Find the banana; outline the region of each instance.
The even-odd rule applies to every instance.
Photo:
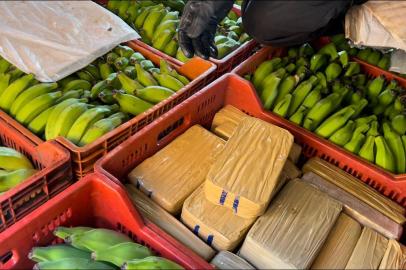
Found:
[[[122,88],[121,87],[121,84],[118,78],[118,74],[115,72],[116,73],[111,73],[106,80],[107,84],[108,84],[109,88],[118,89]]]
[[[281,58],[273,58],[273,59],[265,61],[259,65],[257,69],[255,71],[253,77],[253,83],[256,89],[258,89],[262,83],[266,76],[275,70],[277,65],[281,62]]]
[[[281,79],[274,74],[269,74],[264,80],[263,84],[264,84],[262,92],[260,97],[263,104],[264,108],[268,110],[271,109],[274,102],[278,95],[278,87],[280,83]]]
[[[6,73],[9,69],[11,65],[8,61],[4,59],[0,56],[0,74],[2,74]]]
[[[354,62],[349,62],[349,63],[344,74],[344,77],[351,77],[360,73],[361,72],[361,68],[359,64],[360,63]]]
[[[69,76],[64,78],[58,81],[58,85],[62,87],[64,87],[70,82],[74,80],[77,80],[78,78],[76,76],[72,75]]]
[[[390,104],[394,102],[397,95],[397,94],[394,90],[388,89],[386,89],[380,93],[377,99],[378,99],[378,103],[384,107],[385,108]]]
[[[185,63],[189,61],[191,59],[187,57],[186,56],[183,52],[181,48],[179,47],[177,51],[176,56],[175,55],[176,59],[177,59],[183,63]]]
[[[52,106],[42,112],[29,123],[27,127],[28,127],[28,129],[38,136],[42,136],[44,134],[47,122],[55,106]]]
[[[125,94],[118,92],[114,92],[113,96],[117,101],[119,103],[121,111],[134,115],[138,115],[151,108],[153,105],[137,97],[131,95]]]
[[[85,70],[80,70],[75,73],[79,78],[79,79],[87,81],[92,84],[97,80],[92,76],[92,74]]]
[[[0,98],[5,89],[9,86],[10,78],[10,74],[4,74],[0,73]]]
[[[146,18],[144,23],[143,26],[143,30],[145,31],[145,35],[151,40],[153,39],[154,33],[154,32],[157,27],[161,22],[161,21],[166,14],[168,12],[164,9],[159,9],[161,10],[154,10],[150,12]]]
[[[58,226],[53,232],[54,236],[64,240],[69,236],[76,234],[81,234],[94,229],[95,228],[87,227],[68,227]]]
[[[376,50],[373,50],[368,56],[366,60],[369,63],[376,66],[379,62],[381,58],[381,56],[382,56],[380,52]]]
[[[314,50],[312,46],[308,43],[305,43],[299,47],[299,56],[306,57],[312,56],[314,54]]]
[[[190,83],[190,80],[186,77],[180,74],[174,69],[172,70],[171,70],[170,74],[171,76],[176,78],[186,86],[186,85]]]
[[[321,69],[328,64],[328,56],[323,54],[315,54],[311,57],[310,62],[310,69],[312,72],[316,72]]]
[[[383,136],[377,136],[375,139],[376,152],[375,163],[379,166],[389,171],[393,172],[397,171],[395,169],[395,162],[393,154],[390,149]]]
[[[177,91],[183,88],[185,85],[180,81],[176,78],[172,76],[169,74],[165,74],[153,73],[154,78],[156,79],[161,86],[168,88],[176,92]]]
[[[376,115],[369,115],[371,116],[367,116],[360,118],[356,119],[355,122],[357,126],[357,127],[365,124],[369,124],[373,121],[376,121],[377,119]]]
[[[347,66],[348,66],[349,61],[349,57],[347,51],[343,50],[345,51],[342,51],[338,52],[339,59],[339,63],[340,62],[342,67],[345,68]]]
[[[95,229],[85,232],[81,234],[74,234],[69,236],[65,238],[65,242],[66,242],[79,249],[93,252],[96,251],[101,251],[118,244],[128,242],[132,242],[132,240],[127,236],[121,233],[117,232],[113,230],[98,228],[100,229]]]
[[[97,81],[101,79],[102,79],[98,67],[97,68],[94,64],[90,64],[88,65],[84,68],[87,72],[91,74],[93,78]]]
[[[92,86],[92,84],[88,81],[80,79],[76,80],[74,80],[67,83],[66,85],[62,90],[63,94],[64,93],[70,90],[78,90],[76,89],[90,90]]]
[[[0,146],[0,168],[4,170],[10,171],[20,169],[32,169],[34,168],[30,161],[29,161],[27,157],[22,154],[14,149],[13,148],[3,147]]]
[[[46,247],[35,247],[29,252],[28,257],[31,260],[35,261],[35,262],[54,261],[67,258],[78,258],[91,259],[91,255],[89,252],[81,250],[65,244],[60,244],[58,245],[54,245]]]
[[[153,62],[149,60],[141,60],[139,64],[141,65],[142,69],[146,70],[147,71],[148,71],[153,68],[155,68],[155,67]]]
[[[325,71],[325,75],[326,75],[327,82],[330,82],[334,80],[341,74],[342,70],[341,66],[338,64],[334,62],[328,65]]]
[[[291,73],[295,70],[296,70],[296,65],[293,63],[288,64],[287,66],[285,66],[284,70],[285,68],[286,72],[290,74]]]
[[[321,122],[332,113],[336,105],[336,103],[340,96],[341,95],[337,93],[333,93],[328,96],[327,97],[322,99],[313,106],[309,111],[304,120],[303,127],[304,127],[309,130],[313,131],[314,129],[318,127]]]
[[[317,77],[313,76],[312,77],[305,81],[299,84],[293,92],[292,97],[293,95],[292,99],[288,114],[290,116],[296,111],[310,92],[312,89],[315,80],[317,80]]]
[[[143,269],[172,269],[176,270],[185,269],[173,262],[161,257],[157,257],[151,256],[146,258],[137,260],[131,260],[124,263],[121,268],[122,270]]]
[[[288,113],[289,107],[292,99],[292,95],[291,94],[287,94],[278,104],[277,102],[273,110],[274,113],[283,117],[286,117]]]
[[[117,12],[118,16],[125,20],[129,17],[128,16],[126,12],[130,5],[130,1],[125,0],[121,0],[118,6]]]
[[[356,126],[354,121],[350,120],[345,124],[345,126],[339,129],[332,134],[329,138],[329,140],[336,144],[340,146],[344,146],[347,142],[349,142],[353,134],[353,132]]]
[[[128,58],[123,57],[119,57],[115,59],[114,64],[115,68],[119,71],[123,71],[129,64],[129,62]]]
[[[128,66],[124,69],[124,73],[129,77],[132,79],[136,79],[136,75],[137,77],[136,71],[134,66]]]
[[[167,20],[163,20],[166,18],[164,18],[160,24],[157,26],[152,40],[154,44],[158,38],[162,35],[164,31],[175,32],[175,34],[179,23],[179,19]],[[171,13],[170,11],[168,14]]]
[[[151,86],[158,85],[158,84],[152,75],[147,71],[143,70],[140,64],[136,64],[135,66],[137,73],[137,78],[140,83],[145,86]]]
[[[40,262],[34,265],[33,269],[36,270],[57,270],[72,269],[91,270],[95,269],[102,270],[111,270],[115,269],[114,267],[104,263],[100,262],[98,262],[83,258],[65,258],[67,259],[63,259],[55,261],[50,261]]]
[[[28,74],[16,80],[12,83],[5,89],[0,97],[0,108],[7,112],[9,111],[12,104],[18,95],[23,92],[30,83],[34,78],[34,74]]]
[[[403,135],[406,133],[406,115],[403,114],[399,114],[397,115],[391,119],[391,125],[392,127],[398,134]]]
[[[127,22],[133,23],[132,22],[136,19],[139,12],[140,7],[136,1],[134,4],[129,7],[126,11],[127,18]]]
[[[119,45],[115,47],[113,51],[118,55],[121,57],[127,58],[131,57],[134,52],[135,51],[131,48],[127,46],[123,45]]]
[[[302,125],[304,119],[306,115],[309,110],[308,108],[304,106],[300,106],[296,112],[291,116],[290,116],[289,120],[294,123],[298,125]]]
[[[160,69],[160,73],[163,74],[171,74],[171,72],[175,72],[177,74],[176,70],[173,69],[168,62],[163,59],[160,59],[160,65],[159,63]],[[176,77],[175,75],[174,77]]]
[[[100,106],[88,110],[82,114],[76,120],[72,125],[70,129],[67,133],[66,138],[70,141],[75,144],[78,144],[80,140],[90,126],[107,115],[111,113],[112,110],[113,109],[107,106]]]
[[[390,54],[384,54],[377,64],[377,66],[381,68],[381,69],[388,70],[389,70],[389,69],[391,62],[391,58]]]
[[[364,61],[366,61],[368,57],[372,52],[372,49],[370,48],[366,48],[359,50],[359,51],[357,55],[358,58]]]
[[[315,131],[316,134],[325,138],[326,138],[330,137],[333,133],[339,129],[344,126],[349,119],[355,112],[355,108],[351,105],[346,107],[345,107],[328,118],[318,127]]]
[[[362,100],[362,97],[359,92],[355,92],[351,94],[351,99],[350,97],[349,103],[354,105],[355,104],[356,104]]]
[[[149,86],[142,89],[136,90],[136,96],[137,96],[142,99],[153,104],[156,104],[166,99],[175,93],[175,92],[168,88],[160,86]]]
[[[156,35],[152,42],[153,47],[161,51],[165,49],[166,47],[176,34],[176,30],[166,29],[162,31],[161,31],[159,35]]]
[[[378,121],[375,121],[375,120],[371,122],[370,127],[367,133],[366,134],[366,135],[371,136],[375,136],[375,137],[380,135],[379,130],[378,132],[379,125]]]
[[[55,123],[55,130],[56,136],[60,136],[65,137],[69,131],[73,124],[88,108],[88,104],[82,103],[76,103],[70,105],[64,109]]]
[[[107,79],[107,78],[110,74],[114,72],[113,68],[107,63],[101,63],[97,66],[99,67],[99,71],[100,75],[103,80]]]
[[[94,85],[93,86],[90,91],[91,91],[90,99],[96,99],[98,97],[99,93],[103,91],[103,90],[108,88],[109,87],[107,83],[107,81],[104,80],[100,81]]]
[[[96,261],[103,261],[111,263],[119,267],[125,263],[126,261],[139,259],[143,259],[149,256],[153,255],[150,250],[146,247],[132,242],[125,242],[109,247],[104,250],[96,251],[91,254],[91,258]]]
[[[322,89],[327,89],[328,85],[327,84],[327,79],[325,75],[323,74],[325,73],[319,72],[318,72],[315,74],[318,79],[319,84],[324,88]]]
[[[364,109],[368,104],[368,100],[364,98],[362,99],[361,100],[361,101],[356,104],[354,104],[355,111],[352,117],[351,118],[351,119],[355,119],[358,118],[358,117]]]
[[[354,86],[360,87],[365,85],[365,84],[367,80],[366,75],[364,74],[358,74],[352,77],[351,78],[352,81]]]
[[[37,116],[42,112],[48,108],[55,104],[56,100],[62,96],[62,93],[59,91],[56,92],[46,93],[35,98],[29,102],[21,109],[17,112],[15,119],[21,123],[25,125],[27,125]]]
[[[272,84],[274,81],[274,77],[276,77],[280,79],[281,80],[285,77],[286,73],[286,71],[284,68],[280,68],[270,74],[266,76],[259,88],[259,92],[262,93],[264,89],[269,85],[267,84]]]
[[[370,135],[368,135],[364,143],[358,153],[359,156],[371,162],[374,162],[375,160],[375,150],[376,152],[375,145],[375,138],[377,137]]]
[[[286,95],[291,93],[296,86],[299,81],[299,77],[296,75],[292,75],[285,77],[280,83],[278,87],[278,95],[275,101],[275,104],[278,104],[281,100],[285,98]]]
[[[144,56],[140,53],[138,52],[134,52],[129,59],[131,65],[135,65],[137,63],[141,62],[142,60],[146,60]]]
[[[62,94],[62,96],[56,100],[55,104],[58,104],[65,100],[72,98],[82,98],[85,93],[86,92],[82,89],[77,89],[79,90],[70,90]],[[86,91],[88,91],[87,89]]]
[[[133,80],[126,75],[126,74],[122,72],[118,72],[117,75],[118,78],[122,86],[122,89],[128,94],[134,94],[135,91],[144,88],[144,86],[136,80]]]
[[[107,64],[112,65],[113,65],[116,59],[120,57],[119,56],[118,54],[114,52],[111,52],[106,55],[106,60]]]
[[[176,39],[172,39],[167,45],[163,51],[166,54],[173,57],[175,56],[179,48],[178,43]]]
[[[385,81],[385,80],[384,76],[381,75],[372,80],[369,84],[367,88],[367,95],[371,101],[371,104],[372,106],[376,105],[378,98],[379,95],[383,89]]]
[[[349,151],[355,154],[359,154],[358,153],[365,141],[366,137],[363,133],[365,133],[369,128],[369,124],[366,124],[366,123],[357,127],[354,132],[352,136],[350,141],[344,145],[344,148]]]
[[[153,7],[144,7],[140,9],[140,13],[139,14],[135,20],[134,23],[135,28],[138,30],[142,27],[145,21],[145,20],[149,14],[149,13],[152,8]]]
[[[320,85],[318,85],[308,94],[301,105],[302,105],[310,109],[311,108],[322,98],[321,92],[322,86]]]
[[[405,150],[403,146],[401,136],[393,130],[388,122],[384,122],[383,125],[383,129],[384,137],[393,155],[395,163],[395,171],[400,174],[406,172],[406,155]]]
[[[105,104],[111,105],[116,103],[114,98],[113,97],[113,91],[109,89],[106,89],[104,90],[98,94],[98,98]]]
[[[318,54],[322,54],[330,56],[330,60],[332,61],[336,59],[338,56],[337,50],[334,43],[331,42],[323,47],[318,51]]]
[[[0,192],[4,192],[16,186],[36,173],[37,171],[33,169],[19,169],[0,175]]]
[[[13,67],[15,68],[7,73],[10,74],[10,83],[14,82],[16,80],[22,78],[20,77],[24,75],[24,72],[19,69],[15,67]]]
[[[10,111],[11,116],[15,116],[19,110],[25,106],[25,105],[36,97],[43,94],[48,93],[54,90],[58,87],[58,83],[40,83],[29,88],[20,94],[15,100],[11,106]]]

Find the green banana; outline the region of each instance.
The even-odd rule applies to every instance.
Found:
[[[119,57],[114,61],[114,65],[115,67],[118,71],[122,71],[129,65],[129,61],[128,58],[123,57]]]
[[[84,96],[85,92],[83,89],[79,89],[77,90],[70,90],[62,94],[62,96],[55,101],[55,104],[58,104],[63,101],[72,98],[80,98]],[[87,89],[86,91],[88,91]]]
[[[318,54],[322,54],[330,56],[330,60],[332,61],[336,59],[338,56],[337,50],[334,43],[331,42],[323,47],[318,51]]]
[[[122,72],[118,72],[117,75],[118,78],[121,84],[123,91],[124,89],[127,94],[134,94],[135,91],[140,89],[144,88],[144,86],[136,80],[133,80],[126,75],[126,74]]]
[[[140,83],[145,86],[151,86],[158,85],[158,84],[152,75],[147,71],[143,70],[140,64],[136,64],[135,66],[137,73],[137,78]]]
[[[270,82],[271,85],[274,81],[274,78],[272,77],[277,77],[282,80],[285,76],[286,75],[286,71],[284,68],[280,68],[266,76],[259,88],[259,91],[262,92],[267,87]]]
[[[103,80],[101,81],[100,81],[94,85],[93,86],[90,91],[91,91],[91,96],[90,94],[91,99],[96,99],[98,96],[98,94],[109,87],[107,83],[107,81]]]
[[[163,51],[166,54],[173,57],[175,56],[179,48],[178,43],[176,39],[172,39],[167,45]]]
[[[43,94],[48,93],[54,90],[58,87],[58,83],[41,83],[33,86],[27,89],[19,95],[18,96],[12,104],[10,110],[10,115],[15,116],[19,110],[25,106],[25,105],[36,97]]]
[[[318,85],[308,94],[301,105],[306,107],[310,109],[311,108],[320,100],[321,100],[322,96],[321,92],[322,86],[320,85]]]
[[[9,69],[11,65],[9,62],[0,56],[0,74],[2,74],[6,73]]]
[[[146,36],[151,40],[153,39],[154,33],[155,30],[160,23],[164,16],[165,16],[167,12],[165,9],[162,9],[158,10],[152,10],[147,16],[143,25],[143,29],[145,33]]]
[[[391,119],[391,123],[392,127],[398,134],[403,135],[406,133],[406,115],[402,114],[399,114],[397,115]]]
[[[313,81],[310,79],[307,80],[299,84],[293,92],[292,97],[293,95],[292,99],[288,114],[290,116],[296,111],[305,99],[312,89],[313,85]]]
[[[33,169],[18,169],[13,171],[5,173],[1,175],[0,176],[0,192],[4,192],[16,186],[36,173],[37,171]]]
[[[354,62],[349,62],[349,63],[344,74],[344,77],[351,77],[360,73],[361,72],[361,68],[359,64],[360,63]]]
[[[273,58],[273,59],[265,61],[258,66],[253,75],[253,83],[256,89],[258,89],[267,75],[274,71],[276,69],[275,67],[281,62],[281,58]]]
[[[34,74],[28,74],[18,79],[13,82],[5,89],[0,97],[0,108],[5,111],[7,112],[11,109],[12,104],[19,94],[22,93],[34,78]]]
[[[312,46],[308,43],[305,43],[299,47],[299,56],[301,56],[308,57],[313,55],[314,54],[314,50]]]
[[[296,62],[296,66],[299,67],[301,66],[308,67],[310,66],[310,63],[308,59],[304,57],[300,57]]]
[[[333,133],[345,125],[346,123],[355,112],[355,108],[351,105],[346,107],[345,107],[328,118],[318,127],[315,131],[316,134],[326,138],[330,137]]]
[[[356,119],[355,122],[357,126],[357,127],[365,124],[369,124],[373,121],[376,121],[377,119],[376,115],[369,115],[371,116],[367,116],[360,118]]]
[[[278,87],[278,95],[275,101],[275,104],[278,104],[281,100],[285,98],[286,95],[291,93],[294,89],[299,81],[299,77],[296,75],[292,75],[285,77],[280,83]]]
[[[336,144],[340,146],[344,146],[346,143],[350,141],[353,134],[353,132],[356,126],[354,121],[350,120],[345,124],[345,126],[339,129],[332,134],[329,138],[329,140]]]
[[[291,73],[296,70],[296,65],[293,63],[288,64],[287,66],[285,66],[284,70],[285,68],[286,72],[290,74]]]
[[[159,25],[158,25],[156,29],[152,40],[156,42],[159,37],[166,31],[176,33],[177,28],[179,23],[179,19],[177,18],[169,20],[165,20],[166,15]],[[167,15],[170,13],[171,13],[170,11]]]
[[[298,125],[302,125],[303,121],[304,120],[306,115],[309,110],[308,108],[304,106],[300,106],[296,112],[291,116],[290,116],[289,120],[294,123]]]
[[[119,45],[115,47],[113,51],[118,55],[121,57],[127,58],[131,57],[134,52],[135,51],[131,48],[127,46],[123,45]]]
[[[358,74],[352,77],[351,78],[352,81],[355,86],[359,87],[364,86],[367,80],[366,75],[364,74]]]
[[[379,166],[389,171],[394,172],[396,171],[395,167],[395,162],[393,154],[391,150],[386,142],[384,137],[382,136],[377,136],[375,139],[376,152],[375,163]]]
[[[350,47],[350,49],[348,51],[349,55],[352,56],[356,56],[357,55],[359,50],[355,47]]]
[[[172,76],[169,74],[165,74],[153,73],[154,78],[156,79],[161,86],[168,88],[176,92],[177,91],[183,88],[185,85],[180,81],[176,78]]]
[[[358,58],[364,61],[366,61],[368,57],[372,52],[372,49],[370,48],[366,48],[359,50],[359,51],[357,55]]]
[[[356,127],[356,128],[352,136],[350,141],[344,145],[344,148],[349,151],[355,154],[359,154],[358,153],[365,141],[366,137],[363,133],[364,133],[370,129],[369,124],[366,124],[366,123]]]
[[[86,71],[91,74],[91,75],[95,80],[99,80],[101,79],[101,75],[98,68],[94,65],[92,64],[87,65],[84,69]]]
[[[152,43],[153,47],[161,51],[165,49],[166,47],[176,34],[176,30],[166,29],[162,31],[152,40]]]
[[[310,69],[312,72],[316,72],[321,69],[326,65],[328,64],[328,56],[327,56],[323,54],[315,54],[311,57],[310,64]]]
[[[327,67],[325,71],[325,75],[326,75],[327,82],[330,82],[334,80],[341,74],[342,70],[341,66],[338,64],[334,62],[331,62]]]
[[[378,101],[378,97],[381,92],[382,91],[384,86],[385,80],[384,76],[381,75],[372,80],[369,84],[367,88],[367,94],[372,103],[371,104],[372,106],[376,105],[377,101]]]
[[[58,226],[53,232],[54,236],[64,240],[69,236],[76,234],[81,234],[94,229],[95,228],[87,227],[79,227],[81,226],[75,227],[68,227]]]
[[[381,68],[381,69],[388,70],[389,70],[391,62],[391,56],[388,54],[384,54],[377,64],[377,66]]]
[[[55,106],[52,106],[42,112],[29,123],[27,127],[31,131],[35,134],[39,136],[41,136],[44,134],[47,122]]]
[[[136,70],[134,66],[128,66],[124,69],[124,73],[129,77],[132,79],[136,79],[137,73],[136,75]]]
[[[87,81],[92,84],[95,83],[96,80],[88,71],[84,70],[80,70],[75,73],[79,78],[79,79]]]
[[[59,90],[58,92],[53,92],[44,94],[37,97],[27,103],[27,105],[20,109],[17,113],[15,119],[21,123],[25,125],[27,125],[37,116],[42,112],[48,108],[55,104],[56,100],[62,96],[62,94]]]
[[[384,122],[383,125],[383,129],[384,137],[393,155],[395,163],[395,171],[400,174],[406,172],[406,155],[405,150],[403,146],[401,137],[398,133],[393,130],[388,122]]]
[[[299,55],[299,48],[295,47],[290,47],[292,48],[289,48],[287,53],[289,58],[297,58]]]
[[[115,72],[113,73],[111,73],[106,80],[107,84],[108,84],[109,88],[118,89],[122,88],[121,87],[121,84],[118,78],[118,74]]]
[[[127,12],[126,12],[128,9],[130,5],[130,1],[125,0],[121,0],[117,10],[119,17],[120,17],[124,20],[126,20],[128,17]]]
[[[112,65],[113,65],[116,59],[120,57],[119,56],[118,54],[114,52],[111,52],[106,55],[106,60],[107,64]]]
[[[163,74],[171,74],[172,71],[173,73],[174,68],[173,70],[171,66],[170,66],[168,62],[162,59],[160,59],[160,73]],[[176,73],[176,70],[175,71]]]
[[[100,63],[99,66],[99,71],[100,75],[103,80],[106,80],[109,75],[114,72],[113,68],[107,63]]]
[[[364,98],[356,104],[353,104],[353,106],[355,109],[355,111],[352,117],[350,118],[353,119],[358,118],[358,117],[364,109],[368,104],[368,100]]]
[[[166,99],[175,93],[175,92],[168,88],[160,86],[149,86],[142,89],[140,89],[136,90],[135,95],[144,100],[153,104],[156,104]]]
[[[191,59],[187,57],[186,56],[183,52],[181,48],[179,47],[178,49],[175,58],[184,63],[188,62]]]
[[[139,14],[135,20],[134,23],[134,27],[139,30],[143,25],[145,21],[145,20],[149,14],[149,13],[152,8],[151,6],[147,7],[140,8],[140,12]]]
[[[379,124],[377,120],[376,122],[375,120],[371,122],[370,127],[367,133],[366,134],[366,135],[371,136],[375,136],[375,137],[380,135],[378,128],[379,128]]]
[[[123,270],[144,269],[152,269],[156,270],[165,269],[174,269],[179,270],[184,269],[184,268],[175,263],[164,258],[151,256],[146,258],[138,260],[132,260],[128,261],[123,264],[121,269]]]
[[[261,100],[263,104],[264,108],[268,110],[271,109],[274,102],[278,95],[278,87],[280,83],[281,80],[282,79],[273,74],[269,75],[268,75],[264,81],[264,87],[261,94]]]
[[[323,74],[325,73],[319,72],[318,72],[315,74],[318,79],[319,84],[324,88],[322,89],[327,89],[328,85],[327,84],[327,79],[325,75]]]
[[[24,75],[24,72],[19,69],[15,67],[13,67],[15,68],[7,73],[10,74],[10,83],[14,82],[16,80],[22,78],[20,77]]]
[[[369,63],[373,65],[377,65],[378,64],[380,60],[382,55],[381,54],[379,51],[375,50],[373,50],[368,56],[366,60]]]
[[[349,103],[354,105],[358,103],[362,100],[362,97],[359,92],[355,92],[351,94],[351,97]]]
[[[137,17],[140,8],[139,4],[138,6],[136,1],[133,6],[132,4],[126,11],[127,18],[127,22],[131,22],[132,23]]]
[[[337,34],[330,37],[330,38],[333,43],[337,46],[342,43],[347,42],[345,38],[345,34]]]
[[[96,251],[91,254],[92,259],[96,261],[103,261],[111,263],[119,267],[123,265],[127,261],[139,259],[143,259],[153,255],[150,250],[146,247],[136,243],[130,242],[125,242],[112,246],[111,246],[104,250]]]
[[[76,80],[74,80],[67,83],[66,85],[62,90],[63,94],[64,93],[70,90],[78,90],[76,89],[90,90],[92,86],[92,84],[88,81],[80,79]]]
[[[149,60],[141,60],[139,63],[144,70],[149,71],[151,69],[155,67],[153,62]]]
[[[339,53],[338,51],[339,61],[340,62],[342,67],[345,68],[347,65],[348,67],[349,61],[349,57],[347,51],[340,51]]]
[[[375,160],[375,155],[376,151],[375,144],[375,138],[377,138],[377,137],[370,135],[368,135],[364,143],[358,153],[359,156],[371,162],[374,162]]]
[[[33,166],[26,156],[25,156],[19,152],[12,148],[6,147],[1,147],[0,145],[0,168],[4,170],[10,171],[20,169],[31,169],[35,168]]]
[[[73,124],[88,108],[88,104],[82,103],[76,103],[70,105],[64,109],[55,123],[55,130],[56,136],[60,136],[65,137],[69,131]]]
[[[98,262],[83,258],[65,258],[67,259],[63,259],[55,261],[50,261],[40,262],[34,265],[33,269],[36,270],[62,270],[71,269],[92,270],[96,269],[103,270],[111,270],[115,269],[114,267],[104,263],[100,262]]]
[[[279,115],[283,117],[286,117],[288,113],[289,107],[292,99],[292,95],[291,94],[287,94],[278,104],[277,102],[273,110],[274,113]]]
[[[91,259],[91,255],[89,252],[81,250],[65,244],[60,244],[58,245],[54,245],[46,247],[36,247],[32,248],[32,249],[28,255],[28,258],[36,262],[53,261],[69,258],[78,258]]]
[[[313,106],[309,111],[304,120],[303,126],[307,129],[312,131],[317,128],[322,121],[332,113],[336,106],[337,101],[340,97],[340,94],[336,93],[333,93],[328,96],[327,97],[322,99]]]
[[[58,81],[58,85],[62,87],[64,87],[70,82],[74,80],[77,80],[78,78],[76,76],[72,75],[69,76],[64,78]]]
[[[10,74],[4,74],[0,73],[0,98],[5,89],[9,86],[10,78]]]
[[[142,113],[153,107],[153,105],[139,98],[132,95],[125,94],[118,92],[114,92],[113,96],[117,101],[119,103],[121,111],[134,115],[137,115]]]
[[[129,59],[131,65],[135,65],[137,63],[141,62],[142,60],[146,60],[144,56],[140,53],[138,52],[134,52]]]
[[[105,104],[111,105],[116,103],[114,98],[113,97],[113,91],[109,89],[106,89],[104,90],[98,94],[98,98]]]

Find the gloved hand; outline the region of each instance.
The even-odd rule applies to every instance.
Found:
[[[185,6],[180,23],[178,36],[179,44],[184,54],[190,59],[195,54],[205,59],[210,58],[208,56],[217,57],[217,49],[214,43],[214,39],[218,24],[224,19],[233,6],[234,1],[232,0],[215,1],[209,0],[189,0]]]

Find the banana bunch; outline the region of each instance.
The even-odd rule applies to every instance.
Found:
[[[382,76],[370,79],[362,72],[361,67],[358,63],[350,61],[350,52],[332,42],[317,51],[308,44],[297,47],[288,48],[287,56],[273,58],[260,64],[252,74],[246,74],[246,78],[252,81],[264,108],[301,126],[361,157],[389,171],[396,173],[406,173],[406,91],[394,80],[388,81]],[[337,41],[341,36],[335,36],[333,40]]]
[[[175,57],[180,61],[185,62],[189,60],[178,46],[177,35],[178,27],[180,19],[180,14],[183,10],[185,4],[183,0],[128,1],[122,1],[110,0],[107,5],[108,9],[122,18],[141,35],[143,42],[148,44],[170,56]],[[241,45],[251,38],[244,32],[242,25],[242,20],[235,12],[231,11],[221,23],[216,34],[215,40],[218,50],[218,59],[222,59]]]
[[[32,74],[23,74],[15,75],[16,68],[3,59],[0,59],[0,86],[0,109],[6,112],[34,133],[46,140],[52,140],[59,136],[65,137],[73,143],[79,146],[84,146],[96,140],[128,120],[129,115],[137,115],[143,113],[159,102],[169,97],[189,83],[189,79],[181,75],[166,62],[162,59],[159,69],[141,54],[126,46],[119,45],[110,52],[84,68],[56,83],[38,83]]]
[[[34,167],[30,161],[26,156],[12,148],[4,147],[0,147],[0,193],[5,192],[11,189],[30,177],[37,172]]]
[[[153,256],[153,253],[146,247],[133,242],[130,238],[123,234],[112,230],[104,229],[97,229],[89,227],[57,227],[54,232],[55,236],[64,240],[65,244],[58,244],[45,247],[34,247],[28,255],[29,259],[36,262],[34,269],[120,269],[152,269],[184,269],[177,264],[164,258]]]

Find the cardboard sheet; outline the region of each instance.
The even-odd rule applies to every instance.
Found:
[[[218,153],[223,147],[224,141],[210,132],[200,126],[196,125],[190,128],[184,133],[178,137],[164,148],[151,157],[145,160],[135,168],[131,172],[128,176],[132,184],[138,187],[162,207],[169,212],[176,215],[181,211],[184,200],[197,188],[204,182],[208,171]]]
[[[278,195],[272,202],[265,214],[258,219],[248,233],[240,251],[240,255],[258,269],[305,269],[309,268],[316,257],[328,236],[338,217],[342,209],[342,205],[314,187],[297,179],[288,182]]]
[[[225,270],[246,269],[252,270],[256,269],[243,259],[235,254],[227,251],[221,251],[215,256],[211,262],[217,269]]]
[[[362,231],[361,235],[351,256],[349,260],[345,269],[378,269],[381,261],[387,248],[388,240],[383,236],[368,227],[364,227]]]
[[[311,268],[312,269],[344,269],[356,245],[361,233],[362,228],[360,224],[356,221],[350,217],[343,213],[341,213],[322,248]]]
[[[212,203],[226,207],[233,210],[235,214],[247,219],[254,218],[264,213],[270,200],[270,196],[274,190],[281,172],[284,166],[293,143],[293,136],[287,131],[263,121],[252,117],[247,117],[241,123],[236,130],[231,138],[227,142],[208,173],[205,183],[205,196]]]
[[[247,219],[234,215],[233,211],[227,208],[213,204],[206,199],[204,195],[203,186],[200,186],[184,203],[181,216],[183,223],[187,225],[190,229],[207,243],[218,250],[228,250],[232,251],[242,240],[248,230],[255,220],[255,218]]]
[[[182,222],[178,220],[141,192],[132,185],[126,185],[126,189],[132,201],[141,213],[143,217],[152,222],[173,237],[207,261],[213,258],[215,251],[198,237],[191,232]]]
[[[383,258],[380,264],[379,269],[406,269],[406,247],[394,240],[389,240],[388,245]]]
[[[345,191],[339,187],[312,172],[308,172],[303,176],[302,180],[316,187],[344,205],[344,211],[350,216],[363,225],[371,228],[384,235],[385,237],[393,239],[399,239],[402,235],[403,231],[403,227],[391,219],[386,216],[356,197]]]
[[[39,81],[48,82],[59,80],[83,68],[121,43],[130,40],[139,38],[138,34],[120,18],[99,5],[92,1],[0,1],[0,55],[26,73],[33,73]]]

